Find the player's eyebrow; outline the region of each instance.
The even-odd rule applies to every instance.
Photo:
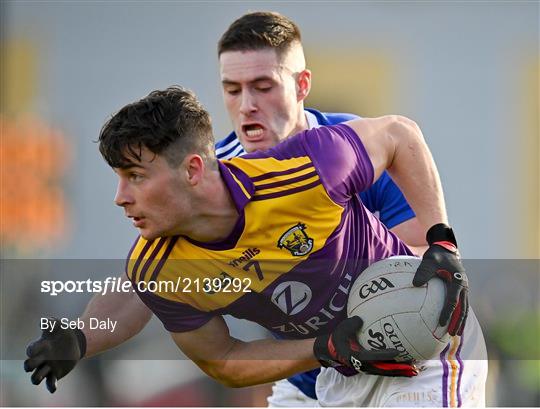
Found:
[[[249,84],[254,83],[262,81],[275,81],[273,80],[275,79],[270,76],[266,75],[264,75],[256,77],[248,82]],[[225,85],[237,85],[241,83],[238,81],[227,80],[226,78],[222,80],[222,84]]]
[[[136,169],[140,169],[143,170],[145,169],[144,166],[129,162],[129,163],[123,166],[114,168],[116,172],[116,169],[124,171],[128,171]]]

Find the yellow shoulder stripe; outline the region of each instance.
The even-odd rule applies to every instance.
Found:
[[[234,174],[235,173],[230,172],[230,173],[234,180],[239,186],[241,189],[241,190],[248,200],[249,198],[250,200],[251,196],[247,191],[244,186],[238,179]]]
[[[127,275],[132,282],[150,280],[155,280],[163,264],[168,257],[178,238],[177,236],[174,237],[165,237],[150,241],[148,241],[141,237],[138,241],[127,263]]]
[[[245,159],[239,157],[231,159],[230,163],[239,168],[251,178],[256,178],[268,173],[286,171],[311,163],[311,159],[307,156],[300,157],[281,160],[275,158]]]
[[[316,174],[309,173],[302,178],[290,180],[284,180],[270,184],[264,186],[256,190],[255,196],[264,195],[273,193],[282,192],[297,188],[303,187],[307,187],[313,184],[319,180],[319,176],[315,173]]]

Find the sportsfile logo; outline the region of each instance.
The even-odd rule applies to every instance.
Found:
[[[167,293],[171,294],[184,293],[203,293],[207,294],[224,293],[247,293],[251,292],[252,279],[248,277],[233,277],[223,272],[217,277],[183,277],[179,276],[174,280],[161,280],[137,281],[135,284],[130,281],[122,281],[120,277],[107,277],[104,281],[88,279],[86,280],[70,280],[66,281],[56,280],[53,281],[45,280],[41,282],[41,292],[54,296],[64,293],[99,293],[104,296],[109,293],[120,292],[160,293]]]

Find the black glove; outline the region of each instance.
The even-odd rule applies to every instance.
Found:
[[[45,328],[42,332],[41,338],[31,343],[27,348],[26,353],[28,357],[24,363],[24,368],[26,372],[34,371],[30,379],[34,385],[39,385],[45,377],[46,379],[46,386],[50,393],[56,392],[56,382],[70,372],[81,358],[85,355],[86,349],[86,338],[83,332],[78,329],[64,329],[60,328],[60,320],[54,318],[50,318],[49,323],[55,322],[53,332]]]
[[[422,286],[434,277],[439,277],[445,282],[446,288],[445,304],[439,317],[439,326],[445,326],[450,321],[447,332],[451,335],[462,335],[468,312],[468,279],[460,258],[455,237],[452,230],[448,225],[442,223],[432,226],[427,233],[427,241],[429,246],[415,275],[413,281],[413,286]]]
[[[395,349],[375,350],[367,350],[361,347],[357,339],[357,334],[364,322],[357,315],[344,320],[336,326],[332,333],[323,335],[316,338],[313,349],[315,356],[324,367],[338,367],[342,366],[353,368],[358,372],[362,371],[374,375],[410,377],[418,375],[417,367],[409,361],[405,362],[397,362],[393,359],[398,356],[399,352]]]

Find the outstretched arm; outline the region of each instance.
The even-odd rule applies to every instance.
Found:
[[[56,382],[73,370],[79,360],[86,356],[91,356],[109,349],[116,347],[141,331],[153,315],[134,292],[115,292],[104,295],[97,295],[92,298],[81,318],[85,325],[83,329],[61,328],[60,321],[56,319],[50,319],[49,329],[44,329],[40,338],[30,344],[27,348],[28,359],[24,362],[24,367],[27,372],[33,372],[31,378],[32,384],[40,384],[45,378],[48,390],[52,393],[56,391]],[[114,331],[95,329],[91,329],[89,324],[90,318],[96,318],[100,320],[110,319],[117,322],[116,326]]]
[[[349,318],[343,321],[329,334],[310,339],[298,340],[279,340],[269,339],[247,342],[243,342],[230,336],[227,326],[222,317],[218,316],[213,318],[203,326],[193,331],[171,334],[178,347],[209,376],[230,387],[241,387],[272,382],[321,366],[346,366],[355,372],[362,371],[369,374],[388,376],[401,376],[410,377],[418,375],[417,368],[410,362],[399,362],[392,361],[400,352],[393,349],[371,351],[361,348],[357,340],[357,334],[363,323],[359,317]]]
[[[431,154],[425,142],[421,131],[417,124],[409,119],[401,116],[386,116],[378,118],[354,120],[346,123],[354,130],[361,140],[373,165],[375,180],[386,169],[400,188],[414,211],[421,225],[427,232],[426,238],[429,246],[415,275],[413,285],[420,286],[436,276],[446,282],[446,301],[440,315],[439,323],[442,327],[448,324],[449,335],[461,335],[465,324],[468,310],[468,279],[460,260],[455,237],[448,223],[443,192],[438,172]]]
[[[98,294],[91,299],[81,317],[85,324],[83,331],[86,337],[87,347],[85,356],[91,356],[115,347],[121,344],[137,334],[143,329],[152,317],[152,312],[140,299],[135,292],[129,292],[112,292],[104,295]],[[90,329],[89,318],[96,318],[100,320],[110,319],[118,323],[114,331],[97,329]],[[126,281],[126,277],[122,277],[122,281]]]
[[[180,349],[209,376],[226,385],[232,387],[248,386],[270,382],[285,378],[297,373],[313,369],[320,365],[313,355],[313,347],[314,339],[296,340],[278,340],[268,339],[246,342],[231,337],[227,326],[222,316],[213,318],[203,326],[193,331],[178,333],[171,333],[173,339]]]

